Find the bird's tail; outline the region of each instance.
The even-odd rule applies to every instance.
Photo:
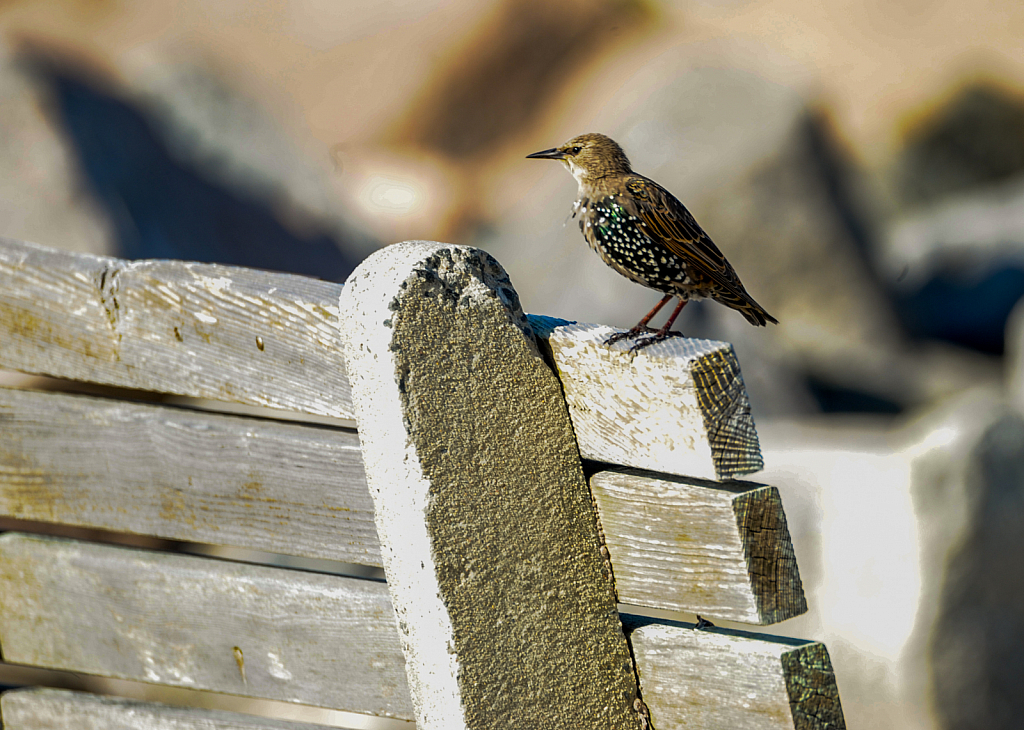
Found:
[[[717,291],[713,291],[710,296],[718,302],[739,312],[754,326],[765,326],[769,322],[778,325],[778,321],[773,317],[740,286],[728,288],[722,287]]]
[[[773,317],[762,307],[749,297],[741,305],[734,307],[752,324],[756,326],[765,326],[769,322],[774,324],[778,324],[778,320]]]

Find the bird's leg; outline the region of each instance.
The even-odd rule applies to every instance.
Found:
[[[632,339],[644,332],[648,332],[653,331],[647,326],[650,321],[673,296],[672,294],[666,294],[640,321],[637,325],[627,331],[620,332],[613,335],[606,340],[604,344],[609,345],[624,339]],[[674,315],[670,322],[674,319]]]
[[[682,333],[669,330],[681,312],[683,308],[689,301],[685,299],[680,299],[680,301],[664,326],[653,335],[636,340],[629,352],[633,353],[653,344],[672,337],[683,337]]]

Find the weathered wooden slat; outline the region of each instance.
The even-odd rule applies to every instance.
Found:
[[[352,432],[95,398],[0,389],[0,515],[376,566],[381,566],[379,546],[357,438]],[[718,485],[611,470],[595,476],[590,483],[600,511],[620,601],[635,605],[688,611],[745,622],[772,624],[807,610],[777,490],[771,487]]]
[[[356,712],[411,719],[413,715],[403,658],[385,583],[8,533],[0,537],[0,649],[8,662],[294,702]]]
[[[590,480],[614,574],[620,603],[691,612],[711,617],[757,624],[772,624],[806,612],[807,606],[779,492],[775,487],[739,482],[725,484],[618,469],[595,473]]]
[[[0,388],[0,515],[28,520],[59,523],[376,566],[381,564],[371,499],[367,490],[358,438],[355,432],[88,397]]]
[[[624,627],[630,639],[640,681],[643,700],[648,709],[652,726],[661,730],[844,730],[845,723],[831,662],[826,648],[821,643],[714,628],[695,630],[692,624],[666,623],[624,616]]]
[[[259,717],[237,713],[196,708],[186,708],[72,691],[38,688],[9,691],[0,696],[0,720],[6,730],[323,730],[325,726]]]
[[[152,391],[250,404],[338,418],[352,418],[348,384],[339,348],[338,297],[342,286],[303,277],[216,265],[165,261],[129,262],[111,258],[63,252],[0,237],[0,368]]]
[[[368,715],[271,699],[250,697],[139,681],[93,675],[63,670],[47,669],[0,661],[0,686],[26,689],[35,688],[55,688],[70,691],[115,696],[140,702],[153,702],[188,708],[196,708],[270,718],[280,721],[344,728],[363,728],[375,730],[412,730],[412,721],[375,715]]]
[[[214,265],[169,261],[128,261],[54,250],[7,239],[0,242],[0,367],[64,378],[266,407],[330,417],[352,418],[348,380],[339,354],[338,285],[296,276]],[[678,474],[722,479],[758,471],[763,466],[746,396],[731,345],[701,340],[668,340],[633,356],[626,352],[628,343],[603,346],[612,329],[535,316],[529,319],[539,337],[548,340],[570,407],[570,413],[584,458]]]
[[[678,338],[670,339],[631,354],[629,340],[606,346],[603,342],[616,331],[604,325],[578,324],[539,315],[528,318],[539,337],[546,339],[563,388],[582,456],[588,459],[679,475],[711,479],[728,479],[762,470],[763,462],[747,395],[732,345],[722,342]]]

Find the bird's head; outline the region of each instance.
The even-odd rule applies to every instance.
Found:
[[[589,133],[575,137],[558,147],[531,154],[526,157],[533,159],[553,159],[562,161],[581,186],[588,182],[610,175],[631,173],[630,163],[621,147],[607,136],[596,133]]]

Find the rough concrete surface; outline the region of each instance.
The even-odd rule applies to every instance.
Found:
[[[493,258],[478,249],[412,241],[391,246],[369,257],[350,278],[341,295],[344,346],[386,571],[405,653],[420,728],[639,728],[642,720],[634,711],[635,675],[617,614],[609,576],[603,573],[595,519],[559,382],[543,360],[506,274]]]

